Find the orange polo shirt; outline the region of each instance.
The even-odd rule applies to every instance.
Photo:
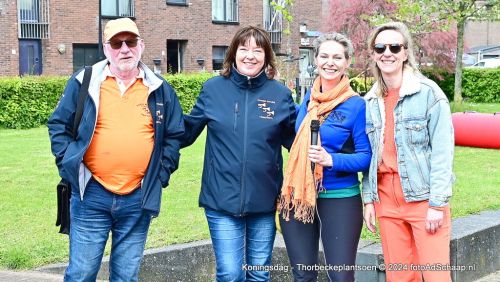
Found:
[[[117,194],[127,194],[139,187],[147,169],[154,145],[154,133],[152,117],[148,107],[147,101],[149,90],[143,83],[142,78],[138,78],[122,95],[119,87],[114,77],[109,76],[101,83],[99,109],[95,131],[88,149],[85,153],[83,161],[92,173],[94,178],[108,190]]]

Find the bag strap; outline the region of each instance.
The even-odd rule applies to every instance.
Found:
[[[83,81],[81,86],[80,88],[76,111],[74,121],[73,127],[72,131],[74,139],[76,140],[78,129],[78,127],[82,117],[84,105],[85,100],[89,93],[88,90],[91,76],[92,72],[92,67],[90,66],[85,66],[84,73]]]

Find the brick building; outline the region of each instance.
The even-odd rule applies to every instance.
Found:
[[[482,59],[493,58],[500,58],[500,31],[500,21],[495,22],[479,21],[475,22],[469,21],[466,25],[464,40],[466,53],[474,58],[472,63],[476,62]]]
[[[121,16],[129,16],[137,22],[146,44],[143,60],[148,66],[163,73],[170,72],[175,73],[180,71],[193,72],[202,70],[211,71],[220,69],[227,46],[236,30],[242,26],[253,25],[262,27],[270,32],[274,49],[277,55],[282,77],[287,78],[299,77],[304,78],[309,77],[308,66],[312,64],[313,57],[310,45],[321,29],[321,24],[328,11],[329,0],[295,0],[292,9],[293,20],[290,27],[291,35],[286,35],[282,32],[286,25],[279,15],[275,16],[269,0],[103,0],[81,1],[45,0],[1,0],[0,5],[0,33],[3,37],[0,43],[0,76],[12,76],[24,74],[67,75],[84,65],[90,65],[99,59],[99,19],[103,27],[108,20]],[[500,22],[469,22],[466,27],[465,38],[466,46],[470,48],[479,45],[500,45],[500,38],[497,32]],[[101,16],[99,17],[99,5],[101,1]]]
[[[328,0],[296,0],[292,9],[294,19],[290,26],[291,34],[287,36],[282,32],[286,25],[270,5],[271,0],[113,0],[75,1],[50,0],[5,0],[0,2],[0,32],[5,40],[0,40],[0,76],[26,74],[67,75],[84,65],[90,65],[99,59],[99,19],[101,18],[102,30],[107,20],[127,15],[135,20],[145,41],[146,47],[142,60],[150,67],[163,73],[170,72],[175,73],[180,71],[193,72],[204,70],[210,71],[220,69],[225,52],[235,31],[245,25],[255,25],[264,28],[270,32],[275,52],[280,56],[278,61],[295,70],[298,63],[305,76],[307,65],[313,61],[309,45],[320,27],[322,16],[328,5]],[[99,2],[102,2],[101,9],[101,17],[99,17]]]

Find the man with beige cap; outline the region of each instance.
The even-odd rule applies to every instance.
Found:
[[[51,146],[61,178],[71,185],[70,216],[70,257],[64,281],[95,281],[101,262],[105,246],[110,232],[112,237],[111,254],[109,265],[110,281],[137,281],[146,238],[151,219],[159,214],[162,188],[167,186],[171,175],[178,167],[180,138],[184,131],[181,108],[174,90],[163,78],[157,76],[140,60],[145,46],[135,23],[129,17],[108,21],[105,27],[103,48],[106,59],[92,66],[92,73],[80,123],[75,138],[71,135],[78,97],[85,71],[76,72],[69,80],[59,103],[48,123]]]

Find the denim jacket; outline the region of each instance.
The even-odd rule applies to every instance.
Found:
[[[400,97],[394,110],[394,117],[395,143],[397,152],[398,170],[406,202],[429,200],[429,205],[437,207],[446,206],[452,194],[452,185],[454,178],[452,171],[454,148],[454,136],[449,103],[444,93],[434,82],[409,70],[404,70],[400,93]],[[376,95],[378,86],[377,82],[365,97],[367,102],[366,115],[366,130],[371,144],[372,154],[369,171],[363,174],[363,200],[365,204],[379,201],[377,182],[377,171],[382,158],[385,123],[385,108],[383,98]]]

